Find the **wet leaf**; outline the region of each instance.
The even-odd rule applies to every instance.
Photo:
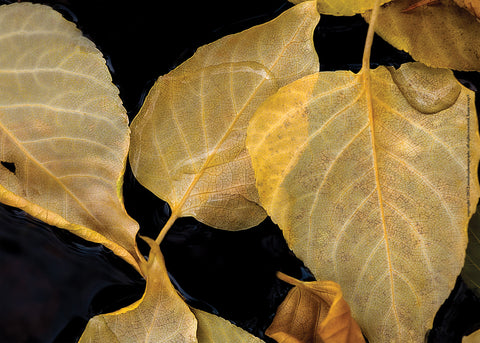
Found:
[[[480,330],[478,330],[474,332],[467,336],[464,336],[462,339],[462,343],[478,343],[480,340]]]
[[[466,232],[469,217],[475,210],[479,194],[477,171],[480,147],[473,92],[460,85],[449,71],[432,70],[417,63],[408,63],[398,69],[380,67],[372,71],[364,69],[358,74],[346,71],[318,73],[303,78],[281,89],[257,110],[248,129],[247,146],[252,157],[261,201],[270,216],[280,226],[289,245],[297,256],[305,262],[317,279],[330,280],[339,283],[355,318],[370,342],[420,342],[432,324],[435,313],[448,296],[463,265],[467,241]],[[404,94],[395,82],[406,82],[417,90],[425,81],[433,82],[416,99]],[[437,113],[425,114],[416,109],[422,97],[439,106]],[[443,90],[449,90],[450,100],[440,105],[444,94]],[[455,88],[461,88],[456,98],[451,95]],[[404,80],[398,76],[403,74],[411,77]]]
[[[434,5],[421,6],[410,11],[402,12],[411,5],[409,0],[397,0],[381,8],[375,28],[376,33],[395,47],[409,53],[414,59],[432,67],[447,68],[459,70],[480,70],[480,22],[463,9],[455,5],[451,0],[441,1]],[[370,14],[366,13],[364,17],[368,22]]]
[[[365,342],[364,338],[358,325],[351,316],[350,309],[343,297],[341,289],[337,283],[330,281],[321,281],[303,282],[279,273],[281,279],[295,286],[289,292],[287,296],[279,307],[272,323],[266,331],[265,334],[279,342],[289,343],[302,342],[331,343],[348,343]]]
[[[281,86],[317,70],[319,66],[312,39],[314,28],[319,19],[313,1],[293,7],[268,23],[254,27],[240,33],[224,37],[215,42],[199,48],[193,57],[168,74],[159,78],[149,93],[139,113],[132,123],[132,148],[130,152],[130,160],[134,174],[141,183],[159,197],[167,201],[172,209],[172,217],[191,216],[213,227],[232,230],[243,229],[256,225],[265,218],[265,211],[257,204],[258,194],[254,184],[254,175],[244,143],[248,121],[259,104]]]
[[[114,343],[119,342],[131,343],[140,342],[162,343],[167,342],[175,343],[190,342],[197,342],[196,336],[197,324],[195,317],[171,283],[166,270],[164,260],[159,247],[152,239],[144,238],[151,247],[149,260],[143,266],[146,279],[146,288],[142,299],[127,307],[113,313],[96,316],[89,321],[85,330],[80,339],[79,343],[110,342]]]
[[[125,259],[138,269],[135,250],[135,235],[139,226],[126,214],[122,200],[122,183],[129,142],[129,131],[127,117],[102,55],[95,47],[77,28],[48,6],[23,3],[0,6],[0,202],[18,207],[46,223],[67,229],[85,239],[103,244]]]
[[[373,8],[375,0],[317,0],[317,4],[318,12],[322,14],[341,16],[352,16],[356,14],[363,13]],[[295,4],[300,3],[307,0],[288,0]],[[392,0],[382,0],[381,3],[382,4],[386,3]]]
[[[464,267],[462,271],[462,277],[466,284],[474,291],[476,295],[480,297],[480,215],[477,207],[477,212],[473,215],[469,223],[468,232],[468,244],[466,254],[465,263]]]
[[[264,341],[254,336],[224,319],[215,315],[196,309],[191,308],[198,321],[198,325],[197,338],[199,343],[215,343],[219,342],[238,343],[260,343]]]

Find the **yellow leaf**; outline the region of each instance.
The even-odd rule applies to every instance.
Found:
[[[226,37],[198,49],[194,56],[168,74],[159,78],[149,93],[144,104],[132,124],[132,148],[130,152],[130,162],[136,178],[147,188],[159,197],[167,201],[172,209],[171,223],[176,217],[191,216],[213,227],[232,230],[243,229],[256,225],[265,218],[265,211],[257,204],[258,197],[250,160],[245,148],[246,127],[251,116],[261,102],[283,85],[318,70],[319,64],[313,43],[313,31],[319,19],[314,2],[307,2],[288,10],[272,21]]]
[[[455,3],[459,6],[465,9],[477,18],[480,18],[480,0],[454,0]]]
[[[317,8],[319,13],[323,14],[339,16],[352,16],[356,14],[363,13],[370,10],[374,7],[375,0],[317,0]],[[293,3],[297,4],[308,0],[288,0]],[[382,0],[381,3],[382,4],[392,1],[390,0]]]
[[[217,343],[221,342],[236,343],[261,343],[263,341],[240,328],[232,324],[228,321],[220,317],[197,309],[192,309],[198,322],[197,338],[199,343]]]
[[[77,28],[48,6],[24,3],[0,6],[0,162],[0,202],[18,207],[46,223],[67,229],[88,240],[104,244],[138,269],[135,248],[135,235],[138,229],[138,224],[126,214],[122,200],[122,183],[129,142],[128,119],[103,58],[92,42],[85,38]]]
[[[460,85],[449,70],[433,70],[418,63],[408,63],[398,69],[380,67],[372,71],[364,68],[358,75],[345,71],[318,73],[303,78],[281,89],[257,109],[248,129],[247,146],[251,154],[261,201],[270,216],[280,226],[289,245],[297,256],[305,262],[317,279],[332,280],[341,285],[345,299],[351,307],[353,316],[370,342],[420,342],[432,324],[435,313],[449,294],[464,263],[468,220],[475,210],[479,195],[477,172],[480,147],[473,92]],[[437,109],[437,113],[425,114],[419,111],[424,100]],[[420,92],[417,99],[413,93],[404,93],[407,86]]]
[[[167,343],[197,342],[196,336],[197,324],[195,317],[171,283],[166,270],[164,260],[158,245],[152,239],[144,238],[151,247],[150,257],[144,269],[144,275],[146,275],[146,289],[142,299],[127,307],[113,313],[96,316],[89,321],[85,330],[78,343],[92,343],[103,342],[114,343],[118,342],[133,343],[140,342]]]
[[[462,339],[462,343],[476,343],[480,342],[480,330],[478,330],[474,332],[467,336],[464,336]]]
[[[480,23],[476,18],[457,6],[450,0],[443,1],[431,6],[421,6],[410,11],[401,12],[410,5],[410,0],[397,0],[381,8],[375,28],[376,33],[395,47],[409,53],[414,59],[432,67],[447,68],[459,70],[480,70]],[[366,13],[364,17],[368,21],[371,13]]]
[[[365,342],[359,326],[351,316],[350,309],[343,297],[341,289],[337,283],[330,281],[324,281],[302,282],[279,272],[279,278],[295,286],[289,292],[287,296],[279,307],[272,323],[264,333],[278,342],[287,343],[306,342],[329,343],[348,343]]]

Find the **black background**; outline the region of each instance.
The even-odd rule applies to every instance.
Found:
[[[89,318],[97,314],[110,312],[127,305],[141,297],[145,283],[133,269],[102,246],[87,242],[63,230],[47,226],[17,210],[2,205],[0,214],[0,342],[76,342]],[[291,6],[286,0],[208,1],[139,1],[65,0],[40,2],[50,5],[74,22],[97,46],[105,56],[130,118],[135,116],[146,93],[158,76],[166,73],[191,56],[199,46],[271,19]],[[162,248],[173,282],[192,306],[219,314],[268,341],[263,334],[289,287],[274,277],[278,269],[299,279],[312,279],[308,271],[289,250],[278,228],[268,220],[255,229],[234,233],[209,228],[190,218],[184,218],[177,221],[162,243]],[[359,71],[367,26],[360,17],[335,17],[323,16],[314,36],[322,70],[348,69]],[[451,296],[437,315],[428,342],[460,342],[463,335],[480,327],[480,300],[459,280]],[[155,238],[169,215],[168,206],[138,184],[127,167],[124,190],[127,212],[141,224],[141,234]],[[377,38],[372,50],[372,65],[384,64],[397,66],[412,59]],[[478,73],[457,73],[473,87],[480,86]]]

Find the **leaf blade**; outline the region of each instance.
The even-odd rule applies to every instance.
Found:
[[[248,228],[256,225],[266,217],[263,209],[257,205],[258,196],[254,183],[253,172],[244,144],[248,120],[261,102],[281,85],[318,69],[318,61],[312,41],[313,31],[319,16],[312,1],[292,8],[270,22],[221,39],[198,49],[193,57],[168,74],[160,78],[149,93],[144,105],[132,124],[132,147],[130,154],[132,169],[137,179],[159,197],[167,201],[172,209],[172,216],[193,216],[202,222],[214,227],[233,230]],[[261,54],[260,44],[265,44],[267,51]]]
[[[463,89],[455,104],[434,115],[425,115],[415,109],[402,94],[391,77],[396,71],[381,67],[371,72],[372,90],[366,90],[362,73],[339,72],[314,74],[291,84],[267,100],[255,114],[248,131],[247,146],[252,156],[260,197],[268,213],[281,228],[289,245],[298,257],[303,260],[317,278],[332,280],[339,283],[355,318],[370,341],[397,340],[421,340],[432,323],[434,314],[452,289],[463,262],[466,243],[465,227],[478,199],[478,181],[476,177],[479,143],[476,118],[471,92]],[[448,163],[450,176],[435,172],[436,160]],[[269,131],[265,118],[282,117],[277,113],[284,113],[283,118]],[[374,120],[370,120],[366,92],[372,92]],[[289,137],[294,131],[295,143],[277,137]],[[424,68],[416,77],[430,72]],[[449,258],[445,257],[442,249],[447,249]],[[413,83],[419,82],[413,77],[408,80]],[[413,68],[408,63],[402,70]],[[449,82],[458,82],[451,76]],[[280,176],[271,178],[272,173]]]
[[[121,189],[129,142],[128,119],[103,58],[92,42],[85,38],[77,28],[48,6],[28,4],[1,5],[0,66],[0,82],[2,89],[0,100],[0,135],[1,139],[0,160],[13,165],[13,169],[0,168],[0,178],[2,202],[19,207],[46,223],[65,228],[82,237],[105,245],[138,269],[134,240],[138,225],[126,214],[122,201]]]

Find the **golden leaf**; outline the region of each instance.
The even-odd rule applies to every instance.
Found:
[[[197,338],[199,343],[216,343],[220,342],[237,343],[261,343],[263,341],[240,328],[232,324],[228,321],[220,317],[197,309],[191,308],[192,312],[194,313],[198,323]]]
[[[398,69],[380,67],[372,71],[364,68],[359,74],[343,71],[318,73],[303,78],[281,89],[258,108],[248,129],[247,146],[251,154],[261,201],[270,216],[280,226],[289,245],[297,256],[305,262],[317,279],[332,280],[341,285],[345,299],[351,307],[353,316],[370,342],[423,342],[425,333],[432,324],[435,313],[448,296],[463,265],[467,240],[466,229],[479,197],[477,174],[480,147],[473,92],[460,85],[451,71],[430,69],[418,63],[409,63]],[[424,100],[439,111],[433,114],[425,114],[419,111]],[[406,85],[419,91],[419,97],[404,91]]]
[[[480,23],[476,18],[454,4],[451,0],[443,1],[431,6],[421,6],[410,11],[402,12],[411,4],[409,0],[394,1],[383,8],[381,8],[375,28],[376,33],[395,47],[409,53],[414,59],[432,67],[447,68],[459,70],[480,70]],[[368,21],[371,13],[367,13],[363,16]]]
[[[459,6],[465,9],[477,18],[480,18],[480,0],[454,0],[455,3]]]
[[[272,323],[264,333],[278,342],[287,343],[305,342],[326,343],[348,343],[365,342],[359,326],[351,316],[350,309],[343,297],[341,289],[337,283],[330,281],[324,281],[302,282],[279,272],[279,278],[295,286],[289,292],[287,296],[279,307]]]
[[[339,16],[352,16],[356,14],[363,13],[370,10],[374,7],[375,0],[317,0],[317,8],[319,13],[323,14]],[[307,0],[288,0],[295,4],[300,3]],[[392,1],[390,0],[382,0],[381,3],[382,4]]]
[[[196,342],[197,322],[194,315],[175,289],[171,283],[166,270],[164,260],[159,247],[154,241],[148,238],[144,238],[151,247],[148,263],[142,264],[144,275],[146,275],[146,288],[142,299],[127,307],[113,313],[96,316],[89,321],[85,330],[78,343],[92,343],[103,342],[114,343],[118,342],[133,343],[139,342],[166,343]]]
[[[474,332],[467,336],[464,336],[462,339],[462,343],[478,343],[480,340],[480,330],[478,330]]]
[[[272,21],[226,37],[198,49],[194,56],[168,74],[159,78],[149,93],[139,113],[132,123],[132,147],[130,153],[130,162],[136,178],[147,188],[159,197],[167,201],[172,209],[171,223],[176,217],[191,216],[213,227],[232,230],[243,229],[257,225],[266,217],[265,212],[258,204],[258,195],[254,182],[254,175],[244,143],[248,121],[259,104],[281,86],[319,69],[319,64],[312,40],[313,31],[319,19],[314,2],[308,2],[291,8]]]
[[[101,53],[94,46],[77,28],[48,6],[23,3],[0,6],[0,162],[0,202],[18,207],[46,223],[67,229],[85,239],[103,244],[122,257],[138,269],[135,248],[135,236],[138,229],[137,223],[126,214],[122,200],[122,190],[123,176],[129,144],[128,119]]]

